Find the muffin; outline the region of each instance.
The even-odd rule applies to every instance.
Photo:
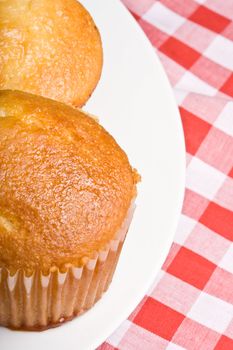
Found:
[[[92,118],[80,110],[75,109],[58,102],[23,92],[6,90],[0,92],[0,325],[15,329],[40,330],[56,326],[78,315],[93,306],[110,284],[133,213],[138,175],[130,165],[126,155],[111,135]]]
[[[88,99],[96,86],[101,74],[103,57],[101,40],[100,35],[92,18],[85,8],[75,0],[55,0],[51,1],[45,0],[1,0],[0,5],[0,89],[7,89],[20,90],[57,100],[78,107],[83,105]]]

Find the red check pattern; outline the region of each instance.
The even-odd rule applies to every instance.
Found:
[[[165,349],[172,350],[229,350],[233,349],[233,131],[233,0],[218,1],[214,0],[136,0],[122,0],[131,12],[150,40],[162,62],[172,86],[179,106],[185,135],[187,158],[186,192],[182,212],[174,241],[169,254],[153,286],[133,313],[98,350],[161,350]]]

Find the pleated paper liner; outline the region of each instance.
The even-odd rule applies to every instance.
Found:
[[[111,282],[120,254],[132,217],[134,209],[134,204],[130,209],[126,219],[124,223],[114,239],[110,241],[106,249],[96,253],[96,257],[87,261],[82,267],[77,267],[69,265],[66,272],[62,273],[56,268],[51,268],[49,275],[45,275],[38,269],[28,278],[23,270],[19,270],[12,277],[9,271],[5,268],[0,269],[0,325],[14,329],[39,331],[58,326],[91,308],[101,297],[103,293],[107,290]]]

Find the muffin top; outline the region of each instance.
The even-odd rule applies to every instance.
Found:
[[[47,97],[76,106],[81,106],[87,101],[99,80],[102,68],[102,46],[99,33],[91,16],[81,4],[75,0],[0,0],[0,89],[16,89]]]
[[[123,223],[136,192],[137,173],[131,168],[126,155],[113,138],[92,118],[81,111],[77,110],[58,102],[23,92],[6,90],[0,92],[0,267],[7,267],[12,273],[21,268],[29,273],[38,267],[46,272],[54,266],[62,270],[66,264],[70,263],[78,267],[86,257],[92,257],[93,252],[103,249],[114,236]]]

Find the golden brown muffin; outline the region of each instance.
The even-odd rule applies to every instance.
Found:
[[[15,328],[40,329],[53,326],[82,312],[93,305],[110,283],[130,221],[132,202],[136,194],[137,175],[130,165],[126,155],[113,138],[92,118],[80,111],[49,99],[18,91],[0,91],[0,279],[0,324]],[[14,293],[14,307],[12,312],[12,293]]]
[[[81,106],[87,101],[97,84],[102,70],[102,47],[99,33],[91,16],[81,4],[75,0],[0,0],[0,89],[16,89],[44,96],[75,106]]]

